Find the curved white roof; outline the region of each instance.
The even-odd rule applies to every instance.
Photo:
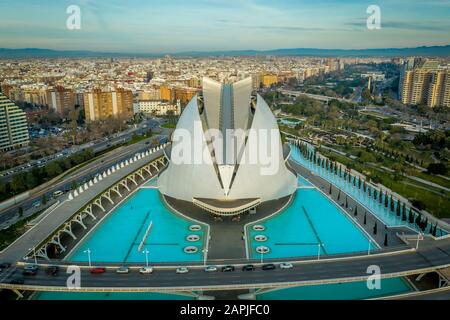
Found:
[[[158,182],[161,193],[177,199],[193,202],[195,198],[231,201],[242,199],[260,199],[261,202],[278,199],[292,194],[296,191],[297,181],[295,175],[287,169],[284,160],[281,139],[276,120],[268,106],[261,96],[257,95],[256,110],[251,111],[251,79],[246,79],[231,85],[223,85],[205,78],[203,95],[205,108],[203,114],[199,114],[198,99],[194,97],[183,112],[174,132],[171,159],[167,169],[161,173]],[[232,128],[224,128],[232,130],[241,130],[245,136],[238,142],[232,139],[226,139],[224,143],[213,144],[210,140],[210,135],[204,132],[210,128],[223,130],[224,123]],[[216,160],[216,156],[222,151],[217,149],[224,145],[227,150],[234,145],[242,148],[243,154],[234,156],[233,161],[221,162]],[[226,122],[220,117],[233,116],[232,121]],[[232,110],[223,110],[230,107],[230,100]],[[223,94],[232,96],[224,98]]]

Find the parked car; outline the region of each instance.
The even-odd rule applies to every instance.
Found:
[[[230,265],[222,267],[222,272],[231,272],[235,271],[235,267]]]
[[[266,264],[262,266],[262,270],[272,270],[276,269],[276,266],[273,264]]]
[[[57,276],[59,272],[59,267],[57,266],[51,266],[47,268],[46,273],[53,276]]]
[[[283,269],[289,269],[293,268],[293,267],[292,263],[286,262],[282,262],[284,263],[280,263],[280,268]]]
[[[246,265],[242,267],[242,271],[254,271],[256,269],[254,265]]]
[[[184,274],[189,272],[189,269],[185,267],[180,267],[176,269],[176,273],[179,274]]]
[[[119,268],[116,271],[116,273],[121,274],[128,274],[130,270],[129,269],[128,267],[123,266]]]
[[[152,274],[153,272],[153,267],[149,266],[145,267],[143,267],[139,269],[139,272],[142,274]]]
[[[1,269],[7,269],[12,266],[11,265],[10,263],[1,263],[0,266]]]
[[[41,206],[41,202],[39,201],[36,202],[32,204],[34,205],[31,205],[35,208],[37,208]]]
[[[218,271],[217,267],[213,266],[208,266],[206,267],[205,268],[205,272],[216,272]]]
[[[101,274],[106,272],[106,269],[103,267],[99,267],[95,268],[92,268],[90,271],[91,274]]]

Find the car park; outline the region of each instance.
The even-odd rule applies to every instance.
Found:
[[[128,267],[122,266],[123,267],[119,267],[116,271],[116,273],[121,274],[128,274],[130,270],[129,269]]]
[[[276,266],[273,264],[266,264],[262,266],[262,270],[272,270],[276,269]]]
[[[223,266],[222,268],[222,272],[231,272],[235,271],[235,267],[230,265],[226,266]]]
[[[184,274],[189,272],[189,269],[185,267],[180,267],[176,269],[176,273],[179,274]]]
[[[242,267],[242,271],[254,271],[256,269],[254,265],[246,265]]]
[[[153,267],[147,266],[145,267],[143,267],[139,269],[139,273],[144,274],[152,274],[153,272]]]
[[[286,262],[282,262],[284,263],[280,263],[280,268],[283,269],[289,269],[293,268],[293,267],[292,263]]]
[[[204,268],[205,272],[216,272],[218,271],[217,267],[213,266],[208,266]]]

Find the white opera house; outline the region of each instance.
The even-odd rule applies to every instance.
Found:
[[[288,168],[286,162],[289,150],[284,149],[276,119],[267,104],[261,96],[253,93],[251,77],[232,84],[224,84],[204,77],[203,82],[203,91],[192,99],[183,112],[173,134],[171,147],[165,150],[170,161],[168,166],[160,175],[158,181],[159,190],[164,197],[192,204],[216,215],[225,216],[232,216],[254,211],[262,203],[289,197],[296,191],[297,183],[296,175]]]

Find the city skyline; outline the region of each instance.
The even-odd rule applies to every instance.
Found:
[[[354,0],[341,3],[335,0],[323,0],[316,2],[286,0],[273,2],[267,1],[214,1],[194,0],[186,7],[184,2],[176,0],[169,3],[147,2],[132,0],[124,4],[119,1],[92,1],[88,0],[70,1],[41,1],[37,4],[28,0],[12,3],[1,0],[0,4],[5,14],[0,22],[0,41],[5,48],[46,48],[58,50],[83,50],[113,52],[158,53],[174,53],[187,51],[264,50],[288,48],[351,49],[382,48],[394,48],[445,45],[450,44],[448,16],[450,12],[450,2],[441,0],[429,1],[418,0],[412,1],[399,0],[378,2],[381,12],[381,30],[368,30],[366,23],[368,16],[367,9],[372,3]],[[70,5],[78,5],[81,11],[81,30],[70,30],[65,26],[69,15],[66,11]]]

